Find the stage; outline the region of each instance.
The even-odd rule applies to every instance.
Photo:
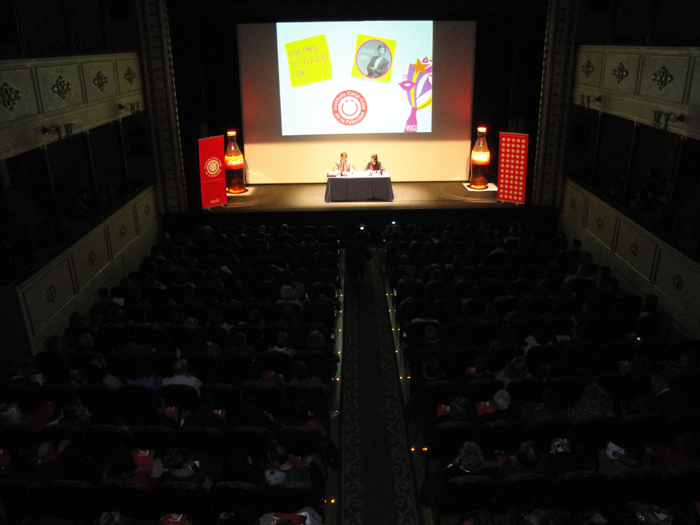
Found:
[[[334,224],[343,229],[353,231],[361,224],[369,230],[380,231],[392,221],[402,224],[418,223],[423,224],[463,221],[507,221],[543,218],[554,222],[557,209],[497,202],[495,191],[467,191],[464,182],[392,182],[394,201],[325,202],[326,183],[296,184],[250,185],[245,193],[229,197],[228,204],[205,210],[194,210],[180,214],[170,214],[165,221],[191,225],[216,224],[223,226],[244,224],[251,226],[280,223],[318,225]]]
[[[293,211],[304,212],[337,212],[343,210],[420,210],[488,208],[514,208],[515,204],[496,202],[496,191],[469,191],[462,182],[453,181],[449,182],[392,182],[394,197],[393,202],[383,201],[339,202],[324,202],[326,184],[277,184],[248,186],[246,193],[229,197],[226,205],[210,209],[206,213],[241,213]]]

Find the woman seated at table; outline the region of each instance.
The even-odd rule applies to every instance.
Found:
[[[372,153],[370,157],[370,161],[366,164],[365,170],[377,171],[381,171],[384,169],[381,163],[378,159],[378,157],[376,153]]]

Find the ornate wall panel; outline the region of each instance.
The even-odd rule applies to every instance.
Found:
[[[674,320],[674,327],[687,337],[699,338],[700,332],[700,265],[646,230],[574,182],[567,181],[565,195],[575,196],[577,209],[582,198],[581,206],[587,208],[586,228],[573,217],[563,201],[559,222],[560,227],[568,239],[579,238],[582,242],[582,250],[591,253],[595,263],[610,266],[615,277],[620,279],[622,288],[627,292],[642,295],[653,293],[659,297],[660,307],[670,313]],[[597,217],[602,217],[604,222],[617,223],[612,240],[601,240],[601,235],[595,233]]]
[[[639,96],[646,97],[680,105],[683,101],[690,62],[690,57],[675,57],[652,55],[644,55],[640,78]]]
[[[114,61],[102,61],[98,62],[87,62],[82,64],[83,74],[86,84],[86,91],[88,103],[116,96],[119,92],[119,87],[116,74],[115,65]]]
[[[612,249],[614,241],[617,224],[616,216],[610,212],[608,208],[599,205],[593,201],[588,201],[588,210],[586,218],[586,229],[602,243],[607,249]]]
[[[695,317],[696,322],[700,321],[700,286],[700,274],[696,265],[690,265],[682,259],[667,251],[661,251],[654,283],[656,289],[664,294],[680,307]]]
[[[693,60],[692,83],[689,90],[688,104],[698,106],[700,106],[700,55]]]
[[[5,304],[3,312],[8,315],[20,309],[24,317],[26,335],[35,353],[41,350],[45,338],[51,335],[61,335],[67,325],[70,314],[76,311],[86,316],[99,288],[116,286],[130,271],[138,267],[144,256],[148,255],[153,244],[160,241],[161,233],[159,215],[155,207],[156,200],[154,187],[150,187],[139,195],[56,258],[53,262],[19,286],[13,288],[19,300],[15,306]],[[136,220],[137,213],[143,214],[146,206],[151,209],[137,227]]]
[[[62,256],[52,265],[44,270],[27,284],[23,294],[25,310],[31,326],[31,330],[36,333],[73,298],[76,293],[69,257]]]
[[[602,52],[590,51],[579,55],[577,65],[575,69],[575,82],[579,84],[598,87],[601,83],[603,70],[603,62],[604,56]]]
[[[72,124],[72,133],[76,134],[128,116],[133,112],[145,109],[140,72],[131,85],[125,80],[120,84],[117,72],[120,66],[125,72],[130,67],[138,67],[139,59],[136,53],[62,57],[44,59],[0,61],[0,159],[12,157],[48,144],[65,137],[65,124]]]
[[[655,260],[657,246],[652,237],[645,235],[641,229],[630,223],[625,222],[621,222],[614,253],[640,274],[645,279],[651,282],[652,278],[652,271]]]
[[[48,113],[77,106],[84,103],[84,95],[80,72],[80,68],[78,64],[63,64],[61,65],[42,67],[37,67],[36,71],[41,99],[44,113]]]
[[[117,79],[119,83],[121,94],[127,94],[133,92],[137,92],[141,90],[143,86],[141,69],[139,62],[136,58],[125,59],[117,60]]]
[[[32,69],[27,67],[0,64],[0,126],[28,117],[39,114],[39,104],[36,95],[34,78]]]
[[[631,94],[635,92],[639,73],[641,56],[634,53],[610,53],[605,55],[605,59],[602,80],[602,88],[620,93]]]
[[[98,228],[89,235],[83,238],[71,254],[72,264],[75,269],[76,279],[78,290],[83,289],[87,284],[91,280],[110,262],[110,256],[106,228]]]
[[[577,79],[572,92],[571,103],[658,128],[664,128],[674,133],[700,139],[700,48],[682,48],[638,46],[580,46],[577,51],[576,67]],[[580,73],[593,57],[603,54],[603,77],[600,85],[581,79]]]
[[[110,220],[108,224],[108,231],[112,258],[122,251],[133,239],[137,234],[135,215],[135,211],[132,206],[114,215]]]

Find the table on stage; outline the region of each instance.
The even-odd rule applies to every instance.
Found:
[[[324,202],[353,201],[365,201],[374,200],[393,201],[394,197],[391,180],[389,172],[377,172],[362,171],[342,176],[329,176],[327,179],[327,185]]]

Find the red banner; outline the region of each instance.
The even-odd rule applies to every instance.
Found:
[[[227,203],[225,174],[224,165],[224,136],[216,136],[199,140],[200,183],[202,199],[202,208],[205,209],[225,204]]]
[[[519,203],[524,205],[527,179],[527,163],[529,135],[525,134],[499,132],[499,155],[497,200]]]

